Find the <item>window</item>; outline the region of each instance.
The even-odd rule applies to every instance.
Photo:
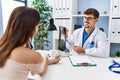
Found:
[[[4,33],[8,22],[9,17],[13,9],[16,7],[25,5],[25,3],[16,1],[14,0],[8,0],[10,1],[6,0],[1,0],[2,6],[2,12],[3,26],[3,31]],[[24,0],[19,0],[22,1]],[[7,5],[7,6],[6,7],[6,5]]]

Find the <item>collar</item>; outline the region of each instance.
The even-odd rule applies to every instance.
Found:
[[[86,32],[84,27],[83,33],[82,46],[82,48],[84,44],[89,37],[93,32],[95,29],[95,27],[88,35]]]

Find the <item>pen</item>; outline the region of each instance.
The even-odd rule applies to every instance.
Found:
[[[84,62],[82,63],[77,63],[78,66],[96,66],[96,64],[86,63],[88,62]]]

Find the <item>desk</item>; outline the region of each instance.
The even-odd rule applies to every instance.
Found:
[[[68,58],[69,57],[64,57],[63,59],[62,57],[60,63],[52,65],[50,65],[49,64],[48,69],[45,75],[43,77],[42,75],[42,80],[118,80],[120,79],[120,75],[112,72],[108,69],[108,66],[111,65],[111,58],[102,58],[90,57],[97,65],[98,66],[90,67],[73,67],[70,62]],[[45,53],[47,52],[42,52]]]

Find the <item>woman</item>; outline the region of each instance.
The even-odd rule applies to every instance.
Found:
[[[29,8],[25,6],[21,6],[14,9],[10,16],[8,23],[7,28],[5,32],[0,40],[0,80],[27,80],[27,76],[29,71],[36,74],[42,75],[46,72],[48,64],[51,64],[59,62],[60,58],[56,57],[53,58],[49,60],[48,59],[47,57],[42,58],[42,56],[37,52],[27,47],[28,45],[29,40],[36,34],[38,26],[39,26],[40,19],[40,15],[39,14],[35,9]],[[40,66],[41,64],[41,68]]]

